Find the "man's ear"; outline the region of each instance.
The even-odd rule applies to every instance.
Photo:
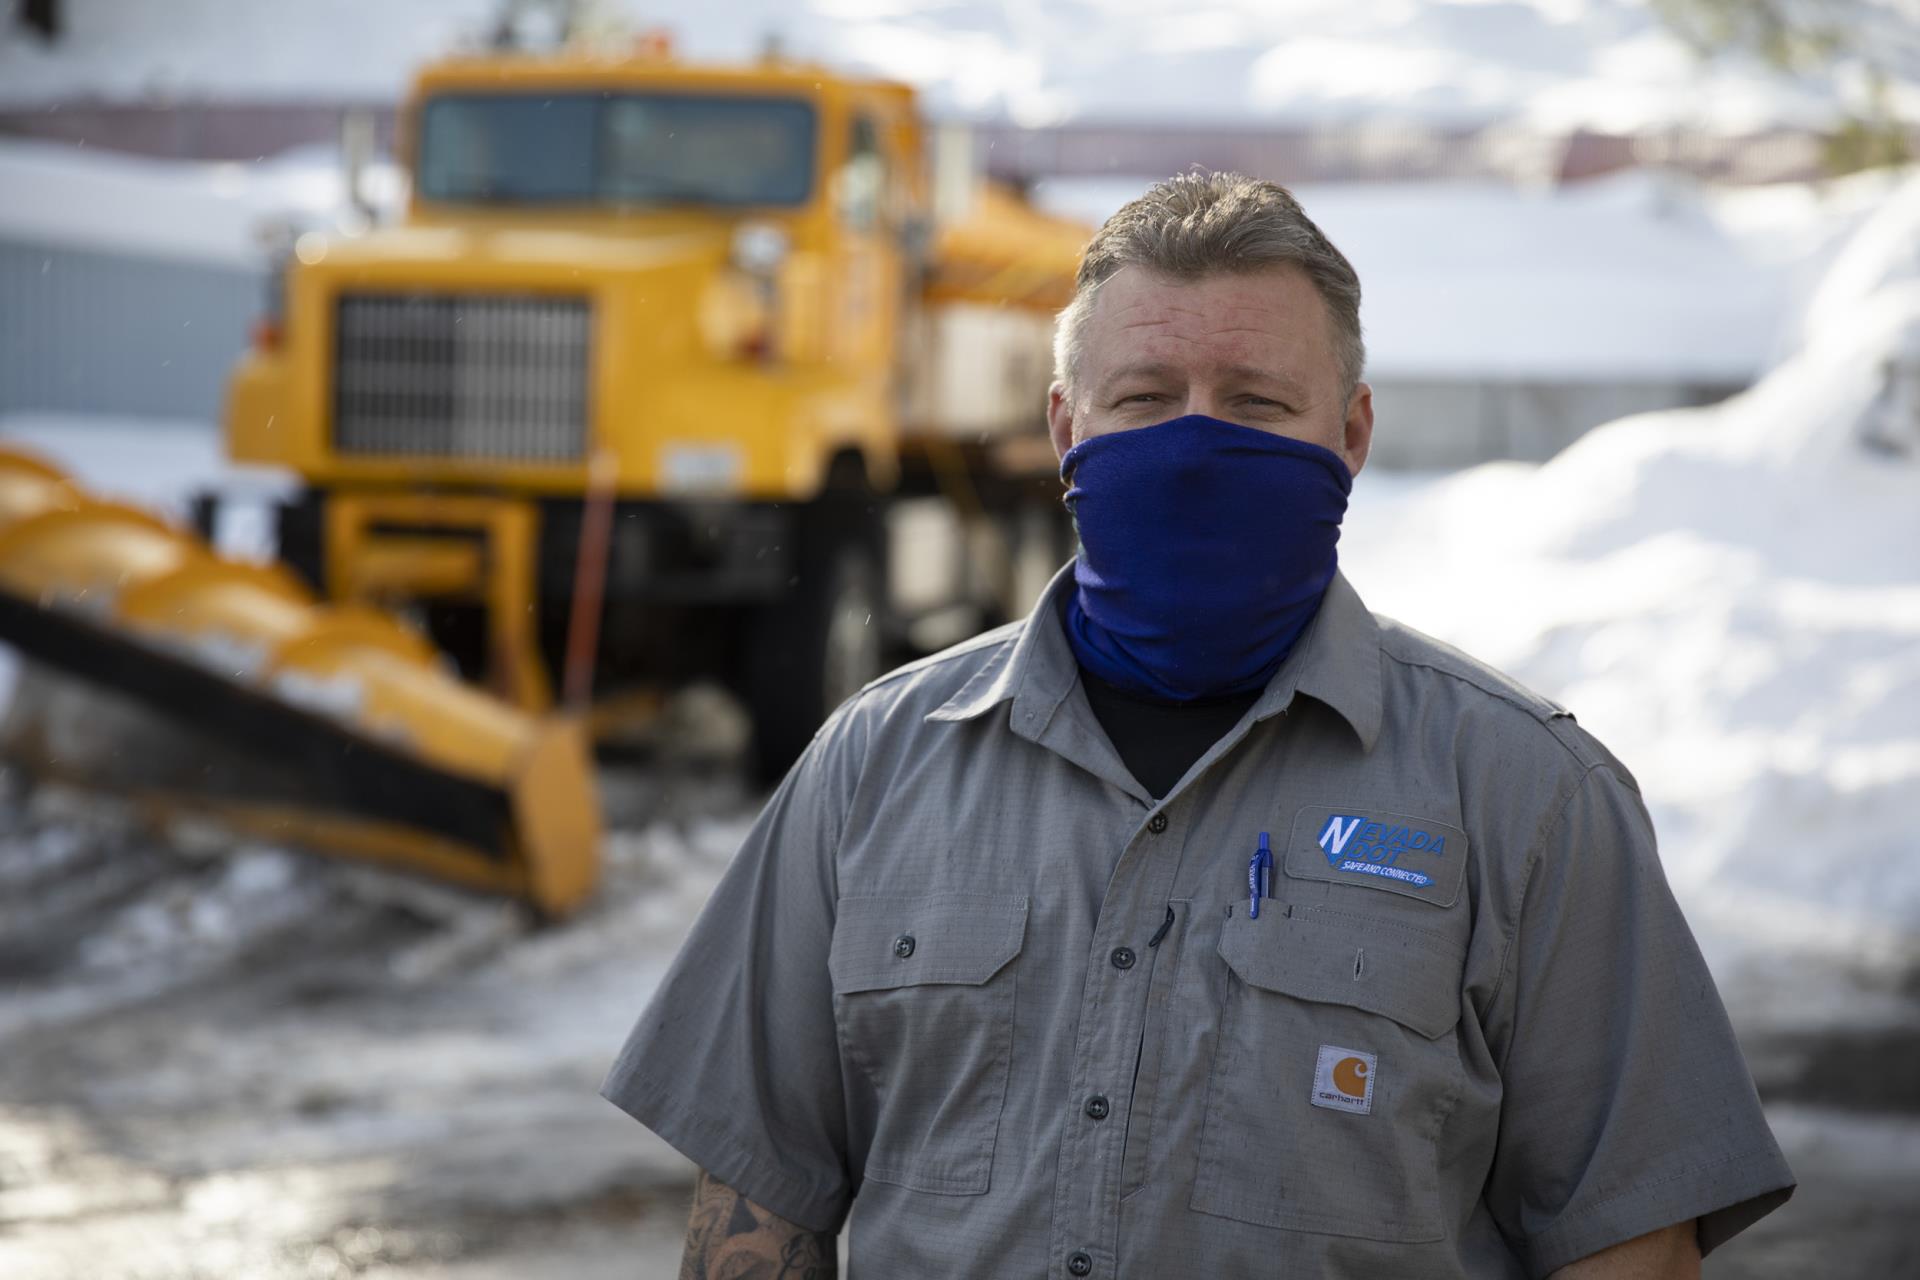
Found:
[[[1047,417],[1050,437],[1057,456],[1062,459],[1073,443],[1073,406],[1063,383],[1055,382],[1049,387]]]
[[[1357,477],[1369,456],[1374,423],[1370,384],[1358,382],[1348,404],[1344,426],[1341,452],[1351,474]]]

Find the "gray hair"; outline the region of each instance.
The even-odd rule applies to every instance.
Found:
[[[1306,275],[1326,304],[1334,351],[1343,383],[1343,402],[1350,400],[1364,369],[1365,351],[1359,316],[1361,288],[1355,271],[1283,186],[1234,173],[1193,171],[1160,182],[1110,216],[1087,245],[1077,276],[1075,296],[1057,317],[1054,348],[1055,377],[1072,394],[1082,352],[1085,325],[1101,285],[1125,266],[1137,266],[1182,282],[1218,274],[1248,272],[1281,265],[1295,266]]]

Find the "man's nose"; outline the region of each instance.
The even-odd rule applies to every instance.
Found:
[[[1184,416],[1205,416],[1221,419],[1225,416],[1221,411],[1222,405],[1219,397],[1211,387],[1190,387],[1187,393],[1184,405],[1180,412]]]

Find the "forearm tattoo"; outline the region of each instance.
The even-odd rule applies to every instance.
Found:
[[[834,1234],[810,1231],[765,1210],[702,1170],[696,1185],[679,1280],[838,1280],[838,1259]]]

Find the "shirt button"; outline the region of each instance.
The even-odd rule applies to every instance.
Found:
[[[1152,834],[1159,834],[1165,831],[1168,825],[1168,820],[1164,813],[1156,812],[1150,818],[1146,826]]]
[[[1122,946],[1113,950],[1110,955],[1110,962],[1115,968],[1123,970],[1130,969],[1136,961],[1136,955],[1132,949]]]
[[[1103,1095],[1095,1095],[1088,1099],[1085,1105],[1085,1113],[1092,1119],[1096,1121],[1104,1120],[1109,1114],[1109,1102]]]
[[[1093,1268],[1092,1257],[1083,1251],[1076,1251],[1070,1255],[1067,1261],[1067,1268],[1070,1274],[1077,1277],[1083,1277],[1089,1275]]]
[[[915,950],[916,944],[914,936],[903,934],[896,938],[893,945],[893,952],[897,958],[904,959],[911,957]]]

